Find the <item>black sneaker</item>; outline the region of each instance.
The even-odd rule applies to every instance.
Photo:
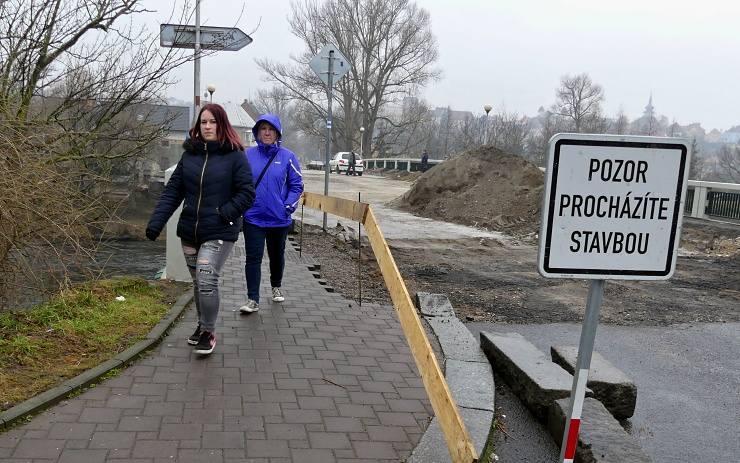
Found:
[[[188,338],[188,344],[191,345],[197,345],[200,338],[201,332],[201,327],[199,323],[196,329],[192,335]]]
[[[201,332],[199,340],[197,344],[194,349],[194,352],[200,354],[210,354],[213,350],[216,343],[216,339],[215,334],[206,330]]]

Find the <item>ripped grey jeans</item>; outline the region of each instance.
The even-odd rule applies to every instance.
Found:
[[[219,280],[221,270],[235,243],[221,240],[211,240],[198,244],[185,240],[181,240],[182,248],[187,266],[193,280],[194,288],[194,296],[199,324],[202,330],[206,330],[216,333],[216,323],[220,306]]]

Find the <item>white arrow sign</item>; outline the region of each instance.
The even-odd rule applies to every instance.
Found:
[[[329,87],[329,68],[330,56],[332,59],[332,86],[352,68],[351,64],[333,44],[328,44],[308,63],[311,68],[322,80],[327,87]]]
[[[200,40],[201,48],[205,49],[229,51],[236,51],[251,43],[253,39],[238,28],[217,27],[207,26],[200,26]],[[160,29],[160,44],[162,47],[183,48],[187,48],[191,49],[195,48],[195,26],[191,25],[161,24]]]

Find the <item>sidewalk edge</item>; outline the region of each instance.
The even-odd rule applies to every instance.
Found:
[[[111,359],[78,375],[51,389],[35,396],[11,408],[0,413],[0,432],[6,431],[20,421],[45,410],[62,401],[69,396],[97,383],[112,371],[127,366],[139,357],[153,348],[163,340],[166,334],[179,318],[193,299],[193,293],[192,288],[179,299],[157,325],[153,327],[144,339]]]

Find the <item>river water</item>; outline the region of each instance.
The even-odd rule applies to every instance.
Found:
[[[166,243],[162,240],[155,242],[144,240],[111,240],[106,244],[105,249],[99,252],[96,257],[100,271],[99,278],[104,279],[116,276],[128,276],[137,277],[149,280],[154,279],[157,275],[166,265]],[[5,307],[22,308],[32,307],[41,302],[43,296],[33,289],[36,284],[29,285],[30,292],[16,294],[12,300],[0,301],[0,305]],[[70,278],[73,283],[80,283],[90,278],[88,276],[81,273],[71,273]]]
[[[108,243],[107,249],[97,255],[98,261],[103,268],[103,277],[108,277],[120,275],[128,275],[148,279],[154,279],[156,274],[166,266],[166,243],[162,240],[154,242],[146,240],[115,240]]]

